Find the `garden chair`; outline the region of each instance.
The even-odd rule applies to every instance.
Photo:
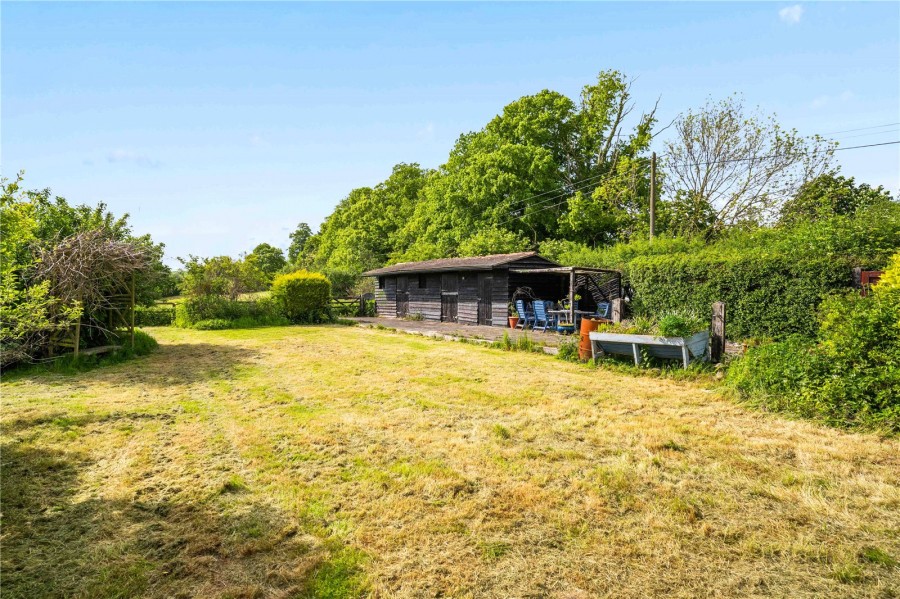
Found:
[[[519,299],[515,301],[516,311],[519,317],[519,321],[516,326],[520,327],[524,330],[526,329],[528,324],[534,325],[534,315],[532,311],[528,310],[524,300]]]
[[[597,318],[610,319],[611,317],[611,307],[612,307],[610,302],[599,302],[595,313],[593,316]]]
[[[544,331],[551,325],[550,318],[547,312],[546,302],[540,300],[536,300],[533,302],[534,316],[534,321],[532,326],[533,330],[537,330],[539,326],[542,326],[541,330]]]

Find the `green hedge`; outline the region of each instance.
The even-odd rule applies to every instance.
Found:
[[[670,311],[690,311],[707,316],[713,301],[726,301],[728,316],[727,334],[731,339],[753,337],[784,338],[794,333],[812,337],[817,331],[816,313],[823,299],[830,293],[848,289],[851,283],[851,268],[858,266],[874,269],[883,268],[890,257],[900,246],[900,202],[881,202],[854,214],[801,223],[791,227],[769,227],[747,231],[735,230],[708,244],[701,240],[659,237],[652,242],[640,240],[592,249],[568,241],[548,241],[541,244],[541,254],[564,264],[621,269],[625,284],[630,284],[635,293],[632,311],[638,316],[659,317]]]
[[[293,273],[281,275],[274,279],[271,290],[271,297],[282,314],[293,322],[319,322],[331,319],[329,308],[331,297],[331,283],[323,274],[298,271]]]
[[[746,253],[724,256],[711,252],[637,257],[626,266],[626,276],[635,293],[631,307],[635,315],[650,316],[680,310],[709,315],[713,301],[726,302],[728,336],[733,339],[753,337],[782,338],[791,334],[814,335],[818,328],[816,312],[823,299],[835,290],[848,288],[852,282],[852,260],[848,258],[799,259],[783,254],[772,255],[758,250],[751,250]]]
[[[746,399],[769,408],[823,421],[833,425],[880,429],[900,433],[900,253],[895,259],[893,288],[889,282],[876,286],[870,296],[863,298],[856,292],[827,299],[821,308],[821,328],[816,341],[796,336],[782,341],[753,348],[729,368],[726,381]]]
[[[256,326],[278,326],[288,324],[288,320],[280,313],[276,303],[268,297],[253,301],[240,301],[232,300],[216,295],[203,295],[186,299],[176,307],[175,326],[186,328],[211,329],[246,328]]]
[[[140,306],[135,306],[135,325],[139,327],[165,326],[169,326],[174,323],[175,315],[175,309],[171,306],[154,306],[150,307]]]

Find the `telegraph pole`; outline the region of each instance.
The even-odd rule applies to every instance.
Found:
[[[657,160],[656,153],[653,151],[651,159],[650,193],[649,216],[649,223],[650,231],[649,236],[651,243],[655,234],[655,220],[656,188],[656,164]]]

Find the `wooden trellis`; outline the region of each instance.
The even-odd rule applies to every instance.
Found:
[[[103,333],[108,336],[120,338],[119,330],[123,329],[127,334],[130,347],[133,351],[135,344],[135,282],[133,276],[126,290],[107,296],[108,305],[103,311],[102,317],[98,318],[98,314],[87,314],[78,319],[74,325],[51,340],[50,351],[52,357],[55,348],[70,349],[76,358],[81,354],[87,355],[101,353],[114,349],[118,349],[122,345],[106,345],[90,348],[81,352],[80,345],[84,319],[88,319],[88,325],[97,328],[102,328],[92,322],[103,322]]]

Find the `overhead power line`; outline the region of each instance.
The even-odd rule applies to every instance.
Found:
[[[900,140],[894,141],[879,143],[870,144],[854,146],[836,148],[835,151],[841,151],[872,147],[900,144]]]
[[[738,162],[744,162],[748,161],[782,157],[785,154],[772,154],[768,155],[749,158],[740,158],[719,160],[704,162],[675,163],[674,166],[690,167],[691,166],[706,166],[716,164],[722,164]],[[900,141],[886,142],[836,148],[832,151],[842,151],[881,146],[900,144]]]
[[[819,135],[831,135],[835,134],[851,132],[882,128],[900,125],[900,122],[894,122],[881,125],[877,125],[868,127],[863,127],[859,128],[828,132]]]
[[[900,128],[894,127],[889,129],[885,129],[881,131],[872,131],[864,133],[860,133],[852,135],[843,135],[838,138],[831,138],[841,140],[862,137],[869,137],[882,135],[889,134],[894,134],[900,131]]]
[[[602,180],[594,184],[589,184],[575,187],[563,194],[542,200],[533,205],[526,205],[523,209],[523,214],[514,216],[497,224],[497,226],[502,226],[516,220],[521,220],[528,216],[554,208],[562,205],[568,203],[570,195],[575,192],[598,186],[616,177],[634,175],[649,168],[649,165],[642,165],[639,169],[634,169],[632,173],[607,173]],[[535,209],[534,208],[547,202],[564,197],[566,198],[560,202]],[[527,215],[524,211],[532,207],[531,213]]]
[[[628,176],[628,174],[623,175],[619,173],[606,173],[606,174],[591,178],[604,177],[601,181],[574,186],[567,188],[561,193],[544,199],[531,205],[525,204],[512,210],[524,210],[545,204],[548,202],[565,197],[567,202],[570,196],[579,191],[597,187],[609,180],[617,176]],[[649,165],[644,165],[639,168],[633,170],[631,174],[632,176],[649,169]],[[513,218],[520,218],[526,215],[522,214]],[[527,197],[524,201],[531,199]],[[533,212],[540,212],[542,209]]]
[[[565,192],[573,186],[606,176],[606,173],[597,175],[583,179],[574,181],[570,184],[561,186],[557,188],[518,200],[514,200],[514,203],[523,203],[546,195],[555,193],[560,191]]]
[[[513,205],[519,205],[512,210],[523,210],[523,214],[515,216],[498,224],[500,226],[525,217],[524,210],[532,207],[532,214],[563,205],[568,202],[568,197],[578,191],[582,191],[591,187],[597,187],[601,184],[617,176],[624,176],[620,173],[609,173],[602,175],[598,175],[575,181],[571,184],[514,201]],[[706,166],[714,164],[720,164],[772,158],[783,156],[779,154],[750,158],[744,158],[705,162],[689,163],[679,163],[678,166]],[[900,140],[887,142],[835,148],[834,151],[843,151],[900,144]],[[642,173],[649,168],[649,164],[641,165],[632,172],[632,174]],[[561,198],[567,198],[560,202],[534,210],[534,208]],[[554,194],[532,205],[526,204],[531,200],[546,196],[549,194]],[[601,181],[593,182],[601,177]]]

